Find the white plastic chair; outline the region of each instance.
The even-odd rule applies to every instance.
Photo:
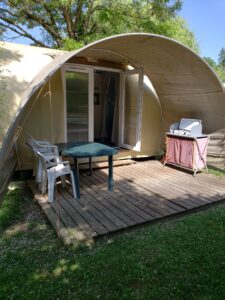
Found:
[[[56,145],[52,145],[47,141],[39,141],[35,140],[32,136],[28,136],[27,143],[27,144],[31,149],[35,155],[36,161],[34,166],[34,170],[35,180],[40,186],[42,183],[42,165],[36,155],[37,151],[45,155],[45,156],[48,160],[56,162],[60,162],[58,147]],[[42,187],[39,188],[42,189]]]
[[[42,192],[43,194],[46,190],[47,183],[48,181],[48,200],[49,202],[53,202],[54,194],[54,188],[56,181],[58,177],[64,178],[64,180],[62,180],[62,185],[65,186],[65,175],[70,175],[71,179],[71,182],[73,190],[74,197],[75,199],[77,198],[76,194],[76,190],[74,180],[74,176],[69,163],[68,161],[51,162],[44,154],[39,152],[40,151],[36,151],[36,154],[42,166],[42,183],[43,181],[41,193]]]

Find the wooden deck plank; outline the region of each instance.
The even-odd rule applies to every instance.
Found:
[[[82,202],[86,204],[87,205],[91,205],[96,208],[95,209],[94,214],[97,219],[104,224],[105,227],[110,231],[114,231],[120,228],[128,227],[126,223],[125,223],[119,218],[113,214],[103,205],[101,201],[97,201],[100,200],[100,197],[94,198],[93,200],[93,190],[85,186],[81,188],[82,196]]]
[[[183,196],[182,198],[180,193],[179,198],[178,200],[178,195],[179,194],[175,193],[175,190],[170,188],[172,187],[167,185],[163,182],[158,180],[156,181],[151,178],[152,177],[145,178],[146,176],[147,175],[143,174],[139,176],[132,176],[129,174],[128,180],[132,182],[132,181],[139,185],[141,188],[146,189],[150,191],[156,195],[159,195],[164,198],[171,202],[172,202],[184,208],[185,209],[190,209],[196,206],[191,202],[193,201],[188,201]]]
[[[112,204],[111,209],[116,213],[114,214],[118,214],[118,212],[123,212],[124,217],[127,218],[127,217],[131,220],[131,226],[138,223],[143,222],[143,220],[149,220],[150,216],[146,214],[145,215],[142,211],[137,213],[136,207],[134,207],[132,203],[125,198],[125,195],[120,195],[117,191],[111,192],[107,191],[105,184],[97,184],[98,181],[95,181],[94,176],[90,177],[89,176],[85,178],[81,178],[86,182],[84,183],[88,184],[88,179],[92,184],[92,189],[98,194],[102,194],[106,197],[104,198],[108,201],[105,201],[105,205],[108,205],[109,201]]]
[[[166,193],[165,197],[177,203],[181,203],[189,208],[194,207],[208,203],[209,201],[203,197],[197,196],[199,197],[195,197],[195,195],[193,192],[190,196],[190,188],[187,184],[183,182],[183,185],[179,186],[179,180],[177,180],[175,184],[171,181],[174,179],[170,176],[166,176],[166,174],[161,174],[160,178],[162,179],[160,181],[151,176],[151,170],[150,170],[146,168],[142,165],[141,165],[136,168],[139,169],[142,173],[144,175],[145,175],[144,183],[148,182],[146,183],[150,186],[151,184],[153,188],[158,190],[159,194],[161,190],[166,191]],[[173,187],[171,190],[171,186]],[[150,177],[151,179],[147,178]],[[162,186],[163,183],[163,188]]]
[[[108,233],[117,231],[148,222],[159,220],[195,209],[224,200],[225,196],[225,178],[217,178],[213,175],[201,173],[194,178],[192,174],[172,167],[168,165],[164,167],[158,161],[145,161],[132,164],[114,167],[114,177],[115,183],[113,192],[109,192],[107,183],[108,175],[108,169],[103,169],[95,170],[91,177],[85,173],[80,173],[81,199],[73,199],[71,187],[69,184],[66,189],[57,186],[53,203],[48,203],[47,199],[47,195],[42,195],[37,190],[34,183],[30,185],[37,201],[45,213],[60,238],[67,244],[89,240]]]
[[[189,194],[190,190],[190,185],[186,184],[190,181],[187,180],[190,178],[186,177],[183,179],[182,180],[183,184],[180,184],[180,177],[176,176],[177,177],[173,177],[170,173],[169,177],[168,174],[162,171],[162,173],[160,177],[160,180],[157,178],[152,177],[150,181],[154,183],[160,184],[162,188],[162,184],[163,184],[163,188],[166,187],[173,187],[173,191],[178,193],[177,194],[180,196],[184,194],[185,195]],[[152,170],[154,170],[154,173],[160,171],[156,170],[152,169],[151,172],[143,163],[141,166],[141,168],[142,172],[147,176],[151,176],[151,174]],[[202,197],[202,198],[198,195],[196,199],[195,195],[196,197],[195,193],[192,193],[192,197],[191,201],[194,203],[201,201],[206,202],[208,201]]]
[[[209,203],[218,201],[224,198],[225,192],[225,181],[223,188],[219,188],[219,190],[217,189],[217,185],[211,185],[207,182],[211,179],[209,179],[208,174],[199,174],[195,177],[194,177],[189,173],[185,173],[175,169],[169,168],[166,170],[162,172],[166,173],[170,178],[170,183],[173,187],[177,184],[177,186],[181,186],[181,190],[186,188],[186,192],[190,194],[194,198]],[[204,176],[206,180],[202,182],[202,177]],[[187,187],[183,187],[183,182],[185,182]],[[156,173],[157,171],[157,166],[155,171]],[[201,204],[204,205],[204,203]]]
[[[155,202],[154,204],[154,199],[152,194],[150,195],[146,195],[146,191],[138,187],[138,185],[131,183],[127,181],[124,181],[124,177],[120,176],[117,172],[114,176],[114,177],[116,181],[116,187],[119,192],[125,194],[129,197],[134,199],[135,201],[136,206],[137,206],[144,211],[146,211],[155,218],[165,216],[171,213],[175,213],[177,211],[173,210],[170,210],[170,212],[166,209],[162,209],[162,207],[160,203],[158,203],[158,207]],[[98,174],[98,176],[103,176],[99,174]]]
[[[135,224],[136,222],[127,213],[126,209],[121,209],[121,206],[118,207],[117,202],[110,194],[110,198],[106,190],[96,185],[95,183],[87,181],[87,177],[85,181],[85,179],[84,175],[81,179],[81,184],[88,192],[92,194],[97,201],[101,202],[101,204],[105,206],[105,208],[109,210],[113,215],[112,219],[117,218],[118,218],[124,222],[127,226],[131,226]]]
[[[117,182],[114,192],[119,196],[120,202],[122,198],[129,207],[131,209],[136,213],[140,215],[143,218],[149,219],[149,217],[151,217],[156,218],[161,216],[160,214],[151,209],[145,209],[143,199],[140,199],[138,194],[136,192],[135,194],[131,192],[128,193],[126,189],[122,188],[120,188],[120,183]],[[107,180],[107,175],[104,170],[100,170],[102,171],[97,173],[95,179],[101,180],[101,181],[105,183],[103,184],[105,187]]]
[[[151,211],[147,211],[138,205],[137,206],[138,198],[136,194],[134,199],[132,194],[132,197],[126,195],[126,193],[120,191],[119,189],[115,188],[113,193],[107,191],[107,192],[110,197],[111,198],[115,198],[116,200],[115,205],[119,206],[120,209],[124,209],[124,205],[126,207],[126,211],[130,216],[134,218],[136,222],[143,222],[143,220],[148,220],[151,218],[161,217],[160,216],[159,214],[155,214],[155,216],[152,210]],[[95,172],[93,177],[88,179],[92,181],[93,182],[94,180],[99,183],[98,187],[104,187],[106,190],[107,188],[107,180],[104,180],[101,175],[101,172],[107,172],[106,170],[104,171],[102,170],[96,174]],[[100,192],[102,191],[98,188],[98,192],[99,190]]]
[[[218,194],[223,194],[225,189],[225,182],[220,180],[220,178],[214,178],[211,181],[212,175],[208,174],[197,174],[196,177],[191,176],[187,174],[189,182],[190,180],[194,186],[196,186],[200,187],[200,191],[204,193],[206,189],[202,189],[202,185],[204,185],[204,187],[207,183],[207,190],[209,190],[213,192],[218,192]],[[183,179],[185,174],[184,175],[182,171],[180,175],[179,176],[181,181]],[[174,169],[172,174],[175,178],[177,176],[175,171]]]
[[[203,200],[207,202],[216,201],[220,199],[220,198],[224,196],[224,191],[216,189],[216,188],[214,185],[213,187],[208,184],[206,180],[204,183],[204,184],[198,181],[198,182],[188,178],[182,178],[182,175],[181,177],[177,183],[179,186],[179,182],[182,182],[182,180],[185,180],[186,184],[186,191],[188,188],[190,193],[190,191],[189,187],[191,187],[191,194],[192,194],[194,198],[198,198],[199,200]],[[174,184],[176,181],[176,176],[173,174],[171,174],[170,179],[171,184]],[[203,186],[207,187],[207,189],[205,188],[203,188]]]
[[[204,195],[203,193],[199,194],[199,189],[195,191],[193,186],[190,181],[189,183],[187,177],[185,180],[185,185],[180,185],[180,181],[171,176],[168,178],[166,178],[166,182],[167,181],[164,185],[163,189],[165,189],[167,185],[167,189],[171,189],[172,186],[173,188],[173,194],[175,194],[176,199],[178,199],[179,203],[184,198],[186,199],[186,203],[192,204],[194,207],[204,205],[211,202],[212,201],[208,199],[208,195]],[[191,194],[190,191],[190,186],[191,188]]]
[[[81,241],[85,241],[88,239],[90,239],[97,235],[96,233],[94,234],[88,234],[88,232],[87,231],[83,232],[82,231],[78,225],[68,213],[65,209],[65,206],[62,206],[62,202],[57,200],[53,201],[50,205],[53,209],[59,221],[60,219],[61,221],[70,233],[76,240]],[[44,197],[47,202],[48,199],[47,194],[45,194]]]
[[[210,195],[214,196],[216,201],[219,197],[224,196],[225,190],[225,183],[224,181],[223,186],[219,187],[218,188],[217,182],[219,181],[216,181],[216,185],[210,181],[210,174],[199,174],[198,173],[196,177],[194,177],[189,173],[185,173],[179,170],[178,170],[168,167],[168,169],[163,173],[169,174],[164,176],[169,176],[170,179],[173,179],[173,185],[176,181],[177,185],[178,185],[184,181],[187,183],[186,186],[188,189],[190,185],[193,193],[194,192],[194,190],[199,198],[199,195],[205,198],[206,199],[208,199]],[[152,167],[155,172],[159,173],[159,169],[161,171],[158,167],[153,165]],[[201,186],[207,184],[207,190]],[[146,168],[148,166],[144,164]],[[179,177],[177,173],[177,172],[179,172]],[[164,167],[167,168],[167,166]]]
[[[90,210],[89,207],[85,206],[80,199],[74,199],[72,195],[65,189],[64,190],[62,194],[63,196],[70,204],[82,217],[94,230],[96,232],[100,235],[107,233],[107,229],[91,214],[89,210]]]
[[[80,235],[80,239],[78,240],[83,240],[90,239],[98,235],[97,233],[86,221],[74,208],[66,198],[62,195],[64,191],[63,189],[55,195],[57,200],[52,202],[51,206],[55,208],[56,213],[58,209],[56,205],[60,205],[59,211],[61,208],[73,221],[76,224],[73,229],[73,227],[68,227],[72,230],[76,232],[74,233]],[[65,217],[64,219],[64,215],[60,215],[63,221],[67,218]],[[61,214],[61,210],[57,213]],[[73,201],[75,201],[74,198]]]
[[[124,187],[126,187],[128,192],[130,191],[131,186],[135,193],[136,192],[141,194],[141,198],[142,198],[147,201],[147,205],[159,211],[161,214],[170,213],[180,212],[184,210],[183,208],[175,204],[170,202],[166,199],[162,197],[158,194],[154,193],[151,191],[145,185],[145,188],[141,187],[140,188],[140,183],[142,183],[142,179],[141,177],[139,182],[139,177],[137,173],[135,173],[133,179],[131,180],[127,179],[127,176],[122,172],[118,169],[116,171],[115,177],[119,179],[119,183]]]
[[[58,237],[62,240],[65,245],[73,244],[74,242],[74,238],[58,216],[55,213],[55,212],[50,205],[46,200],[42,194],[40,193],[36,187],[36,185],[33,181],[29,181],[28,183],[34,195],[34,199],[39,205],[42,209],[52,226],[55,230]]]
[[[108,209],[112,215],[113,216],[112,219],[113,220],[116,218],[118,218],[123,221],[126,225],[127,226],[122,226],[122,228],[126,228],[126,227],[135,225],[137,222],[133,219],[129,213],[126,208],[121,209],[121,205],[113,198],[108,196],[106,191],[103,191],[103,189],[100,189],[101,193],[103,194],[103,198],[98,198],[97,201],[101,202],[101,204],[105,206],[105,209]],[[92,184],[92,189],[97,189],[93,186]],[[90,188],[89,192],[91,190]]]
[[[197,174],[194,178],[192,173],[186,170],[179,168],[174,168],[176,167],[169,165],[164,166],[156,161],[152,161],[151,165],[151,169],[154,168],[158,171],[162,170],[165,168],[167,170],[166,173],[170,172],[178,178],[176,179],[182,178],[186,177],[185,178],[193,179],[193,182],[201,183],[205,184],[206,182],[211,186],[217,189],[222,189],[223,192],[224,190],[225,179],[223,177],[215,176],[211,174],[207,174],[204,169],[202,172],[197,173]],[[143,165],[149,166],[147,162],[143,162]],[[162,174],[157,172],[156,176],[161,176],[159,175]]]

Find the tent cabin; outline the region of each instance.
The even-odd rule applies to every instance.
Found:
[[[0,161],[0,193],[2,192],[14,170],[27,170],[33,168],[33,156],[25,144],[28,133],[38,140],[47,140],[53,143],[82,140],[98,141],[121,148],[117,158],[132,158],[152,156],[164,146],[165,141],[164,137],[171,124],[183,118],[190,118],[201,119],[203,123],[203,132],[212,136],[208,152],[208,162],[224,168],[225,154],[223,148],[225,133],[225,98],[224,87],[217,76],[205,61],[190,49],[174,40],[162,36],[143,33],[135,33],[114,36],[95,42],[75,51],[70,52],[6,43],[1,43],[1,55],[4,59],[1,72],[2,82],[1,104]]]

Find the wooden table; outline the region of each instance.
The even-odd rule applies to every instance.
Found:
[[[77,194],[77,198],[80,198],[79,175],[78,159],[81,158],[89,158],[89,164],[90,176],[92,173],[92,158],[95,157],[108,156],[109,170],[108,183],[108,187],[109,191],[113,191],[113,155],[117,154],[118,150],[114,148],[100,143],[90,142],[71,142],[69,143],[65,143],[57,144],[62,155],[68,157],[72,157],[74,161],[74,173],[76,189]]]

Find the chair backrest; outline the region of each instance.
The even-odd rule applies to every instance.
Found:
[[[46,152],[50,151],[47,149],[52,146],[51,145],[48,141],[39,141],[35,140],[32,136],[28,135],[27,141],[27,145],[34,149],[39,150],[41,151],[39,152]]]
[[[56,145],[52,145],[47,141],[39,141],[35,140],[32,136],[28,135],[28,138],[26,143],[34,152],[38,151],[41,153],[45,154],[49,154],[49,158],[50,157],[56,161],[59,161],[59,151],[57,146]]]
[[[43,169],[47,172],[47,168],[51,166],[52,164],[52,160],[53,162],[57,162],[59,161],[59,157],[58,148],[57,146],[50,145],[50,143],[45,141],[36,141],[33,137],[29,135],[26,143],[30,148],[34,154],[36,158],[40,161],[40,165],[41,164]],[[40,154],[42,155],[42,159],[40,158]],[[45,156],[46,154],[46,158]],[[47,161],[46,159],[47,157]],[[43,160],[44,158],[44,162]]]

